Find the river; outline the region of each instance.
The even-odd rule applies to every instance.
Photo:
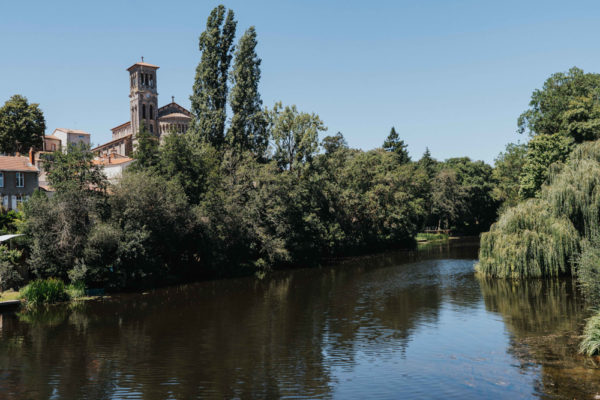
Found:
[[[33,312],[1,314],[0,343],[0,399],[94,399],[301,398],[372,399],[566,398],[591,399],[600,392],[600,370],[593,360],[577,355],[578,336],[590,312],[570,280],[534,281],[520,283],[480,280],[472,272],[477,256],[477,242],[462,240],[424,246],[416,251],[399,251],[345,260],[328,267],[277,272],[262,280],[247,278],[205,282],[141,293],[120,295]]]

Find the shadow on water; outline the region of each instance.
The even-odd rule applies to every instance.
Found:
[[[597,377],[595,368],[573,353],[577,340],[572,335],[580,330],[587,311],[568,280],[551,283],[533,282],[518,286],[509,282],[476,280],[472,269],[477,254],[476,239],[429,245],[414,251],[398,251],[338,261],[333,267],[279,272],[264,280],[248,278],[206,282],[162,289],[143,294],[125,294],[99,300],[15,314],[2,314],[0,337],[0,392],[3,399],[45,399],[50,398],[107,399],[130,398],[156,399],[227,398],[414,398],[479,398],[487,394],[497,397],[513,398],[516,393],[578,397],[592,393],[591,382]],[[508,387],[498,386],[496,375],[509,372],[515,383]],[[575,370],[579,378],[566,377]],[[493,357],[499,351],[504,357]]]

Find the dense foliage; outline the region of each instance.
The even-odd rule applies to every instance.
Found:
[[[598,233],[598,225],[600,221],[600,140],[579,145],[572,153],[568,161],[563,168],[551,175],[550,182],[539,194],[537,199],[532,199],[506,210],[490,231],[482,236],[478,270],[488,275],[512,278],[553,276],[570,273],[569,263],[579,254],[582,239],[592,240]]]
[[[20,95],[13,95],[0,109],[0,153],[4,153],[11,154],[17,152],[25,153],[32,147],[41,148],[44,132],[46,128],[43,114],[38,104],[32,103],[30,104],[26,98]]]
[[[276,267],[318,264],[323,258],[414,244],[416,234],[427,227],[445,228],[460,234],[476,234],[490,227],[499,203],[494,196],[494,179],[491,166],[464,157],[440,162],[432,158],[428,149],[418,162],[411,161],[407,147],[393,127],[382,147],[368,152],[349,148],[341,132],[319,139],[327,129],[319,116],[279,102],[263,110],[259,87],[261,61],[256,52],[258,34],[251,26],[234,46],[236,24],[232,11],[220,6],[214,9],[200,38],[201,56],[191,97],[194,122],[186,134],[168,134],[160,142],[145,130],[136,133],[135,162],[117,183],[110,185],[89,148],[81,146],[47,155],[43,165],[55,194],[50,197],[38,192],[25,204],[21,231],[26,234],[26,275],[16,268],[17,277],[57,278],[67,282],[83,282],[89,287],[116,289],[148,287],[212,276],[261,273]],[[9,276],[0,267],[0,282],[8,282]],[[226,109],[234,112],[228,125]]]

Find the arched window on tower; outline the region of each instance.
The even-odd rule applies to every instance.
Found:
[[[142,118],[145,119],[146,117],[146,105],[144,104],[142,104]]]
[[[150,105],[149,108],[149,113],[150,119],[151,119],[155,118],[153,116],[153,105]]]

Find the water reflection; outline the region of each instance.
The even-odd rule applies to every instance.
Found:
[[[559,382],[548,355],[552,350],[556,360],[573,356],[563,343],[541,340],[557,332],[574,332],[585,316],[585,309],[567,282],[516,287],[508,283],[477,281],[472,272],[477,249],[472,243],[456,242],[422,248],[418,251],[402,251],[340,261],[330,268],[280,272],[265,280],[237,279],[174,287],[145,294],[128,294],[72,306],[54,307],[30,313],[3,314],[0,342],[0,392],[5,399],[80,398],[84,399],[139,398],[147,399],[236,398],[419,398],[530,397],[533,392],[552,393],[550,382]],[[583,369],[581,360],[574,360],[573,365]],[[590,393],[588,389],[564,393]],[[562,364],[554,368],[563,372]]]
[[[571,280],[559,279],[518,282],[483,278],[479,280],[486,308],[503,316],[506,328],[511,334],[510,344],[507,351],[515,356],[520,362],[519,368],[526,369],[541,366],[541,373],[535,384],[535,389],[541,397],[564,398],[576,398],[582,395],[589,399],[600,390],[600,371],[595,364],[594,360],[578,355],[577,350],[584,321],[590,314],[589,308]]]

